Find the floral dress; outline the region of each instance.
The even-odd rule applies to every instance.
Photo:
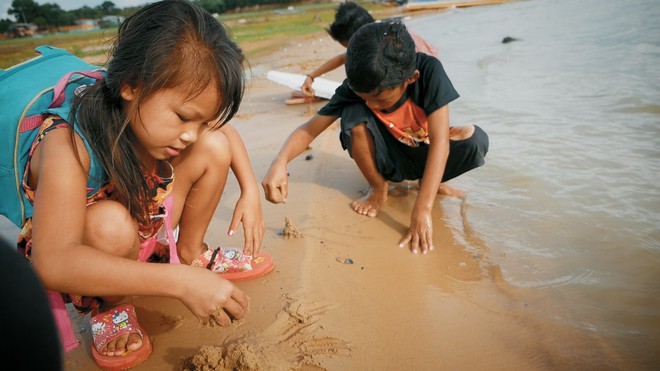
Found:
[[[173,167],[166,161],[161,161],[152,173],[144,176],[151,189],[152,202],[149,207],[152,223],[148,225],[139,224],[139,237],[141,242],[155,237],[159,229],[163,226],[165,213],[164,201],[171,193],[174,177]],[[56,116],[51,116],[44,121],[29,153],[29,157],[22,181],[22,186],[28,200],[33,204],[36,190],[28,186],[30,164],[34,151],[48,133],[59,128],[70,127],[69,123]],[[88,206],[102,200],[113,200],[125,204],[111,182],[106,182],[96,190],[88,185],[87,204]],[[72,303],[77,311],[84,314],[98,309],[102,302],[101,298],[62,293],[64,301]],[[29,259],[31,258],[32,240],[32,218],[30,217],[24,223],[18,235],[17,247],[19,253]],[[150,262],[169,262],[169,251],[165,249],[158,249],[146,260]],[[90,152],[90,156],[94,155]]]

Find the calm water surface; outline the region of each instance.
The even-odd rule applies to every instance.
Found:
[[[660,147],[660,0],[532,0],[500,5],[458,9],[407,20],[406,25],[439,47],[440,57],[461,98],[450,106],[451,124],[476,123],[490,134],[491,143],[486,165],[451,183],[469,192],[464,216],[472,227],[465,246],[488,251],[490,260],[501,269],[505,282],[513,287],[535,289],[562,308],[562,313],[543,313],[547,321],[555,321],[593,334],[613,348],[613,353],[633,368],[660,368]],[[466,236],[462,220],[448,222],[461,235]],[[501,43],[508,36],[520,39],[509,43]]]

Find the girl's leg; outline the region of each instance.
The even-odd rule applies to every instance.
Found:
[[[92,204],[87,207],[84,239],[84,243],[113,255],[127,258],[137,260],[139,252],[140,246],[137,223],[132,219],[126,207],[120,203],[115,201],[105,200]]]
[[[184,151],[171,161],[174,168],[175,178],[173,191],[174,201],[173,225],[179,225],[179,237],[177,243],[177,249],[182,262],[189,264],[203,252],[205,248],[203,241],[211,220],[218,205],[228,177],[231,163],[231,152],[227,137],[219,130],[212,131],[206,130],[200,134],[198,141]]]
[[[361,198],[352,202],[351,206],[353,210],[360,214],[372,217],[376,216],[381,207],[383,202],[387,200],[388,184],[376,167],[374,141],[372,134],[367,128],[366,124],[362,123],[351,129],[352,142],[351,147],[351,151],[352,157],[363,175],[369,184],[370,188],[368,194]]]
[[[106,200],[98,202],[87,207],[84,237],[83,243],[116,256],[137,260],[140,247],[137,224],[131,217],[126,207],[115,201]],[[101,353],[108,356],[120,356],[129,351],[138,350],[142,345],[142,338],[137,332],[122,336],[108,343]],[[102,311],[116,306],[126,301],[126,297],[103,297],[104,301]]]

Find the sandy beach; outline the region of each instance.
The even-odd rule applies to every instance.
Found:
[[[660,195],[660,149],[657,67],[658,6],[654,0],[636,0],[630,4],[612,0],[502,1],[502,5],[408,12],[401,7],[382,6],[374,18],[403,17],[409,28],[439,48],[440,59],[462,97],[450,105],[451,125],[477,124],[490,135],[490,147],[485,165],[449,182],[467,193],[466,201],[438,196],[432,213],[435,251],[420,256],[396,245],[407,229],[417,190],[396,184],[376,218],[363,217],[351,211],[350,202],[363,196],[368,185],[338,140],[339,121],[320,135],[303,154],[289,164],[289,202],[277,206],[261,198],[267,232],[262,248],[272,256],[276,266],[267,276],[235,284],[251,298],[247,317],[226,327],[211,326],[192,315],[178,300],[149,297],[133,298],[139,321],[154,345],[150,359],[133,370],[298,370],[657,370],[660,363],[660,276],[657,268],[660,261]],[[266,79],[268,70],[307,74],[329,58],[345,50],[319,27],[318,32],[297,37],[276,36],[269,40],[240,44],[249,57],[248,90],[233,124],[243,136],[259,183],[286,137],[328,101],[293,105],[284,104],[293,91]],[[205,239],[210,247],[243,245],[242,227],[233,238],[225,235],[241,189],[231,175]],[[80,316],[68,307],[79,347],[63,356],[65,371],[101,370],[93,360],[89,316]],[[0,216],[0,237],[14,243],[18,229]],[[288,220],[299,234],[288,239],[282,234]],[[346,76],[341,68],[322,77],[340,81]],[[88,61],[102,65],[105,57],[91,57]],[[40,354],[33,344],[22,344],[35,354]],[[516,42],[503,42],[510,35]]]
[[[603,369],[626,369],[626,363],[599,338],[546,317],[545,312],[557,317],[566,311],[559,302],[550,301],[542,292],[507,285],[486,244],[481,242],[465,216],[470,204],[470,193],[480,189],[467,189],[467,200],[438,197],[433,213],[435,250],[422,257],[396,245],[407,227],[417,191],[400,187],[394,190],[376,218],[361,217],[348,206],[367,189],[367,184],[339,141],[337,123],[318,137],[307,152],[289,164],[289,195],[287,204],[274,205],[261,198],[267,231],[262,249],[272,255],[276,266],[270,274],[254,280],[236,283],[251,298],[248,316],[228,327],[211,327],[199,321],[179,301],[163,298],[134,298],[139,321],[154,343],[151,358],[134,370],[535,370],[596,368]],[[317,33],[281,42],[277,46],[251,59],[247,94],[233,125],[239,130],[248,149],[256,177],[260,182],[288,133],[311,117],[326,101],[286,106],[291,90],[265,79],[269,69],[304,74],[344,49],[321,30]],[[242,246],[242,230],[234,237],[225,236],[240,189],[231,176],[206,237],[209,246]],[[80,346],[65,356],[65,371],[99,370],[93,360],[89,316],[81,317],[68,308]],[[285,218],[301,233],[297,238],[283,238]],[[345,72],[339,68],[323,77],[341,81]],[[580,365],[581,355],[610,354],[598,362],[592,357]],[[5,236],[14,233],[0,222],[0,228]],[[465,176],[481,177],[479,168]]]

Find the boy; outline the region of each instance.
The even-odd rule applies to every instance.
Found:
[[[375,217],[387,197],[388,181],[396,182],[419,179],[419,191],[411,216],[410,226],[406,234],[398,243],[402,247],[409,244],[412,253],[426,253],[433,249],[431,212],[436,194],[463,197],[462,192],[443,183],[483,164],[488,148],[488,136],[478,126],[449,127],[448,104],[458,97],[439,60],[422,53],[415,53],[415,45],[404,25],[398,21],[368,24],[359,29],[351,39],[347,51],[346,72],[347,78],[337,90],[329,103],[307,122],[295,130],[287,139],[262,182],[266,198],[273,203],[285,202],[287,197],[287,164],[306,149],[310,142],[341,116],[340,138],[343,148],[347,150],[370,185],[370,192],[350,205],[359,214]]]
[[[364,25],[375,22],[375,20],[367,10],[356,3],[348,0],[347,2],[340,4],[337,8],[334,21],[326,31],[336,41],[346,48],[351,37],[358,29]],[[311,87],[314,79],[339,67],[345,63],[346,59],[346,52],[331,58],[312,72],[308,74],[301,88],[302,94],[309,99],[314,97],[315,90]],[[432,55],[437,55],[437,50],[423,39],[415,34],[409,31],[415,43],[417,51]]]

